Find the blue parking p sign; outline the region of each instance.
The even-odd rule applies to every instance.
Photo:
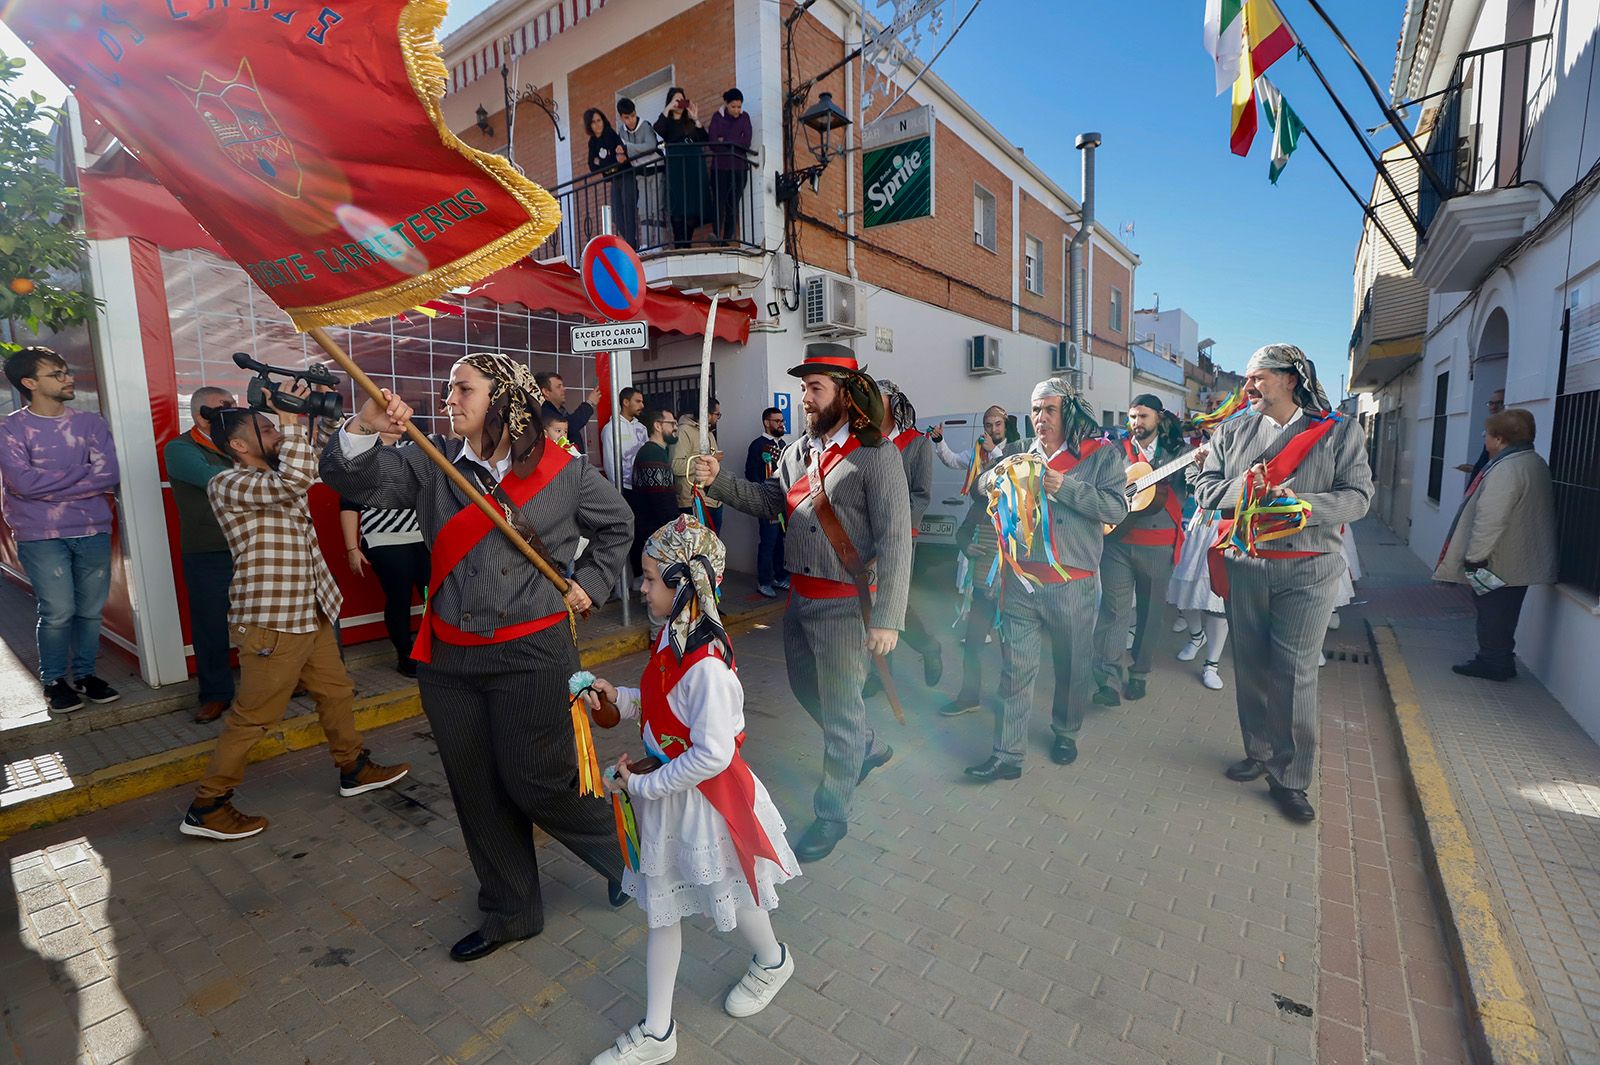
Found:
[[[791,417],[791,394],[780,392],[775,392],[773,405],[781,412],[783,419],[784,432],[786,435],[792,432]]]

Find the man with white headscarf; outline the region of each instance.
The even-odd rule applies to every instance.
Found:
[[[1224,597],[1232,637],[1238,708],[1245,758],[1227,767],[1226,776],[1241,783],[1267,775],[1270,793],[1287,817],[1300,823],[1316,816],[1306,794],[1313,781],[1316,755],[1318,662],[1343,567],[1340,527],[1367,514],[1373,484],[1361,426],[1333,412],[1310,359],[1293,344],[1271,344],[1256,351],[1247,364],[1243,391],[1256,417],[1227,421],[1217,428],[1194,490],[1200,507],[1223,510],[1225,550],[1221,566],[1213,566],[1214,589]]]
[[[1078,758],[1077,738],[1089,698],[1091,654],[1104,523],[1116,523],[1127,515],[1124,463],[1117,449],[1096,438],[1097,421],[1077,393],[1062,378],[1048,378],[1032,392],[1031,414],[1037,436],[1027,446],[1019,441],[1007,446],[1007,456],[983,477],[974,493],[990,499],[1002,548],[998,578],[1001,584],[1002,680],[992,754],[987,760],[964,770],[968,778],[983,783],[1020,777],[1043,635],[1050,638],[1056,682],[1053,704],[1051,760],[1062,766]],[[1034,528],[1026,548],[1014,539],[1015,553],[1006,546],[1008,533],[1023,525]]]

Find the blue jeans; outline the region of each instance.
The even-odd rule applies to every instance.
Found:
[[[759,520],[759,540],[757,557],[758,583],[769,587],[776,580],[788,577],[784,562],[784,531],[778,521]]]
[[[37,637],[40,659],[40,678],[47,685],[68,675],[69,655],[72,677],[80,679],[94,674],[104,605],[110,585],[110,534],[79,537],[24,541],[17,542],[19,559],[33,586],[37,607]]]
[[[185,552],[181,556],[188,600],[192,642],[199,686],[198,701],[203,704],[213,702],[231,703],[236,691],[230,660],[229,630],[227,616],[230,605],[229,591],[233,572],[233,561],[229,551]]]

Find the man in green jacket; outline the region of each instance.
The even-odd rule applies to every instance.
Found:
[[[204,723],[216,720],[229,707],[234,695],[227,622],[230,583],[233,575],[233,559],[208,499],[205,488],[214,475],[232,466],[231,460],[214,445],[206,431],[209,424],[200,412],[205,407],[236,407],[235,397],[224,388],[202,387],[191,398],[192,429],[168,442],[162,453],[178,513],[181,560],[188,599],[191,636],[199,685],[199,703],[194,720]]]

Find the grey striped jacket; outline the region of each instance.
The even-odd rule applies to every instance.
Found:
[[[1311,505],[1307,526],[1301,533],[1267,544],[1269,550],[1328,552],[1341,551],[1340,527],[1367,514],[1373,487],[1362,427],[1352,419],[1344,418],[1313,446],[1290,478],[1293,494]],[[1231,517],[1239,502],[1246,470],[1253,464],[1276,455],[1294,437],[1315,427],[1310,411],[1279,434],[1260,415],[1254,414],[1220,425],[1211,437],[1209,455],[1193,484],[1198,506],[1223,511],[1223,517]]]
[[[898,448],[887,439],[879,447],[859,447],[835,464],[825,480],[826,493],[844,529],[863,561],[874,570],[877,588],[872,619],[874,627],[900,629],[903,625],[909,590],[912,549],[909,489]],[[776,470],[776,482],[754,483],[729,473],[726,465],[705,491],[736,509],[759,518],[776,519],[786,514],[785,500],[790,487],[806,473],[809,451],[808,437],[804,433],[785,447]],[[784,548],[785,567],[792,573],[850,583],[850,578],[816,519],[809,497],[788,517]]]

